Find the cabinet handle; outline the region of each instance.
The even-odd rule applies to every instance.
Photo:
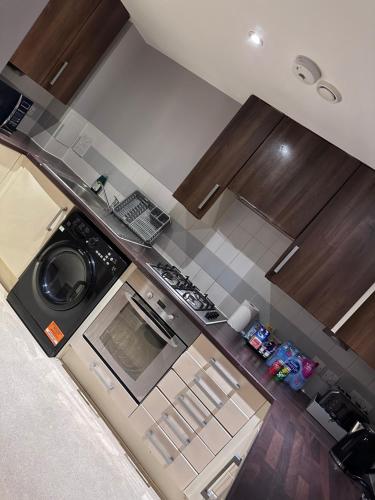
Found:
[[[373,283],[373,284],[358,300],[346,313],[334,326],[331,330],[335,335],[337,332],[355,313],[367,300],[375,291],[375,283]]]
[[[194,379],[194,380],[196,384],[201,390],[211,401],[217,408],[219,408],[223,406],[223,401],[222,401],[202,378],[198,376],[197,375]]]
[[[109,377],[102,373],[100,366],[95,362],[90,363],[90,369],[97,377],[108,391],[114,390],[114,386],[112,382]]]
[[[50,86],[53,86],[64,71],[65,70],[69,63],[66,60],[61,66],[60,68],[55,75],[49,82]]]
[[[153,430],[149,430],[146,434],[147,439],[152,443],[155,448],[160,454],[165,461],[167,465],[170,465],[174,460],[173,456],[171,456],[170,452],[169,454],[165,447],[159,440],[156,435],[156,434]]]
[[[201,493],[202,497],[206,500],[211,500],[219,498],[217,496],[212,489],[212,487],[217,481],[229,468],[233,464],[239,467],[242,461],[241,457],[237,455],[236,455],[232,457],[232,458],[218,473],[210,482],[206,487]]]
[[[234,389],[240,389],[241,385],[237,381],[226,369],[223,365],[214,358],[210,358],[209,362],[211,365],[224,380]]]
[[[219,184],[215,184],[215,186],[211,189],[207,195],[198,206],[198,210],[202,210],[215,193],[217,192],[220,187],[220,185]]]
[[[274,268],[273,273],[276,274],[283,268],[286,264],[297,252],[300,248],[299,246],[295,245],[290,251],[276,267]]]
[[[173,416],[166,413],[162,414],[162,418],[165,423],[175,435],[178,439],[184,446],[188,445],[191,441],[191,440],[187,434],[186,436],[186,434],[181,427],[177,422]]]
[[[68,208],[66,207],[64,207],[60,209],[59,210],[56,215],[55,215],[51,221],[47,226],[46,229],[48,232],[52,231],[54,223],[55,223],[63,212],[67,212]]]
[[[200,415],[198,414],[199,410],[194,406],[193,402],[189,399],[188,395],[181,395],[177,397],[177,398],[190,416],[195,420],[198,425],[203,427],[203,426],[207,425],[207,420],[204,418],[200,418]]]

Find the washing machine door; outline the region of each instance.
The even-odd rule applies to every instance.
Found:
[[[43,301],[52,309],[61,310],[66,310],[74,308],[84,300],[94,282],[95,274],[95,269],[94,262],[89,253],[84,249],[74,245],[70,242],[63,242],[51,246],[42,253],[37,260],[34,276],[34,285]]]

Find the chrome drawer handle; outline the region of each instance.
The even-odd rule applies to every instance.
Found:
[[[339,329],[352,317],[355,313],[367,300],[375,291],[375,283],[373,283],[373,284],[357,301],[347,312],[334,326],[331,330],[335,335]]]
[[[160,454],[168,466],[169,465],[174,461],[173,455],[172,457],[170,453],[169,454],[165,447],[159,440],[155,432],[151,430],[148,430],[146,434],[147,439],[152,443],[155,448]]]
[[[210,400],[216,407],[217,408],[221,408],[224,404],[220,397],[215,394],[215,393],[209,386],[201,377],[197,376],[194,379],[194,380],[196,384],[201,390]]]
[[[181,395],[177,397],[177,399],[182,405],[190,416],[195,420],[198,425],[203,427],[203,426],[207,425],[207,420],[204,418],[200,418],[200,416],[198,412],[200,413],[199,409],[195,407],[194,403],[189,399],[188,395]]]
[[[237,381],[226,369],[223,365],[214,358],[212,358],[208,361],[211,365],[217,372],[232,388],[236,389],[240,389],[241,385]]]
[[[53,86],[64,71],[68,65],[69,64],[66,60],[61,66],[60,68],[55,75],[51,80],[49,83],[52,87]]]
[[[62,213],[67,212],[68,208],[66,207],[62,207],[53,218],[49,224],[47,225],[46,229],[48,232],[52,231],[54,223],[56,222]]]
[[[90,369],[96,376],[107,390],[110,391],[114,389],[114,387],[113,383],[110,378],[103,374],[101,368],[96,362],[92,362],[90,365]]]
[[[187,434],[186,434],[178,423],[173,416],[166,413],[162,414],[162,418],[165,423],[184,446],[188,445],[191,441],[191,440]]]
[[[217,495],[213,491],[212,487],[229,468],[232,464],[236,465],[238,468],[241,464],[242,460],[241,456],[235,455],[219,472],[210,482],[206,487],[201,493],[202,497],[206,500],[210,500],[217,499]]]
[[[215,186],[211,189],[207,195],[198,206],[198,210],[202,210],[212,197],[218,190],[220,187],[220,185],[219,184],[215,184]]]
[[[274,269],[272,273],[277,274],[286,264],[297,252],[300,248],[300,247],[296,245],[290,251]]]

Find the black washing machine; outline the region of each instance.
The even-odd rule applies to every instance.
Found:
[[[130,264],[129,260],[119,254],[105,237],[79,212],[72,212],[58,229],[26,269],[13,289],[9,293],[7,300],[49,357],[56,355],[98,303],[123,273]]]

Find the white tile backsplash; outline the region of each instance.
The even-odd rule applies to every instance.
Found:
[[[267,249],[267,247],[254,237],[252,237],[248,243],[245,246],[242,251],[245,255],[255,263],[266,253]]]

